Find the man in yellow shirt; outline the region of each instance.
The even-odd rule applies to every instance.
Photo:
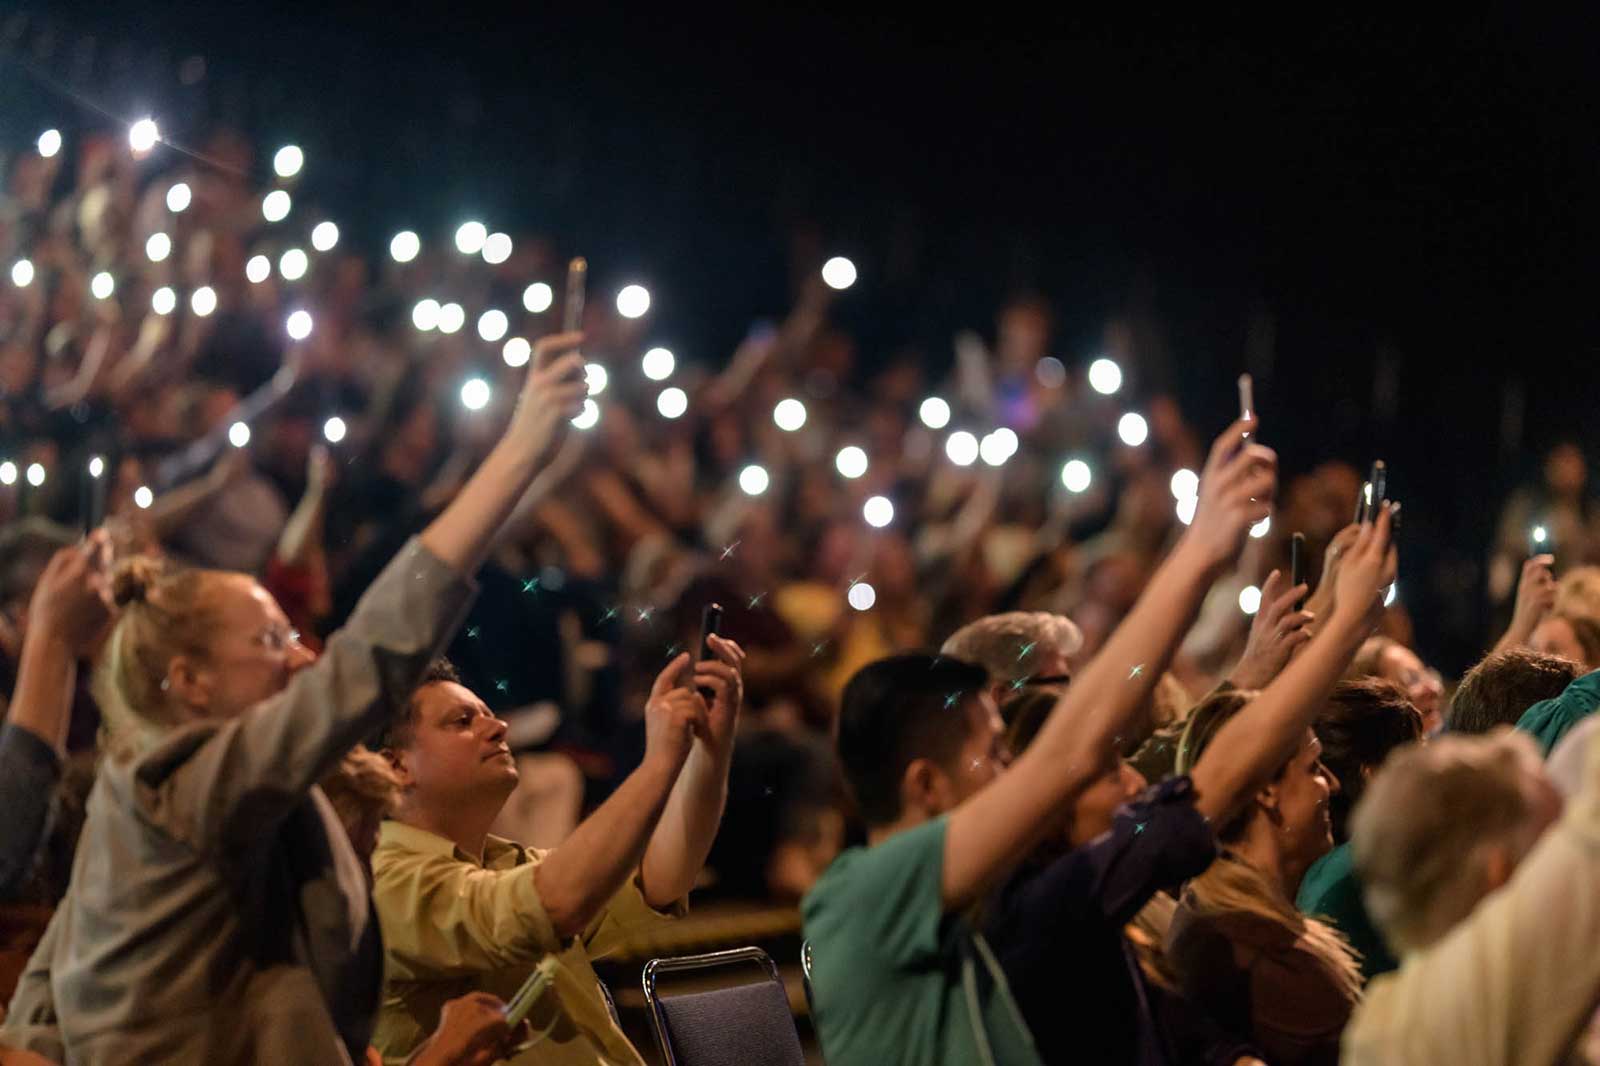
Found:
[[[550,851],[531,850],[487,832],[516,785],[517,770],[505,740],[506,725],[457,680],[447,663],[430,670],[381,744],[402,782],[397,816],[384,823],[373,859],[373,897],[386,947],[384,994],[374,1043],[387,1063],[401,1063],[435,1026],[445,1001],[480,990],[509,1000],[541,961],[553,955],[559,962],[554,982],[529,1016],[536,1042],[513,1063],[641,1065],[639,1055],[609,1017],[590,961],[618,948],[630,930],[680,913],[713,841],[725,802],[728,765],[742,693],[742,650],[733,641],[711,637],[714,658],[693,664],[681,654],[656,679],[646,709],[647,750],[639,767],[564,843]]]

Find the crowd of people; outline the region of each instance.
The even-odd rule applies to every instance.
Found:
[[[1205,447],[1170,397],[1146,395],[1137,431],[1120,424],[1115,382],[1078,380],[1051,354],[1049,305],[1023,294],[1002,308],[991,343],[965,334],[948,381],[912,352],[864,368],[829,312],[834,288],[808,270],[783,321],[756,326],[729,359],[683,360],[653,343],[647,318],[599,299],[561,330],[563,257],[537,236],[505,237],[502,254],[409,236],[380,256],[353,250],[294,183],[303,162],[266,164],[240,135],[220,132],[191,157],[94,130],[43,137],[11,162],[0,211],[0,649],[7,709],[0,731],[1,1062],[639,1062],[591,966],[634,930],[674,918],[693,894],[799,905],[811,950],[816,1034],[829,1063],[1518,1063],[1600,1061],[1587,1029],[1600,996],[1594,854],[1600,782],[1585,763],[1600,681],[1600,595],[1581,451],[1563,445],[1547,461],[1545,491],[1512,501],[1491,561],[1490,590],[1514,604],[1504,636],[1452,689],[1414,650],[1414,620],[1394,597],[1401,511],[1339,461],[1280,482],[1268,415],[1245,414]],[[535,973],[550,987],[523,1021],[503,1009]],[[1305,580],[1289,577],[1290,534],[1305,538]],[[721,606],[721,635],[699,638],[709,604]]]

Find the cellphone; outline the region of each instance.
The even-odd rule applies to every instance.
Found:
[[[107,509],[107,496],[111,472],[108,460],[100,454],[94,454],[88,459],[81,484],[80,520],[82,533],[86,535],[104,523]]]
[[[1530,528],[1529,535],[1528,552],[1530,556],[1554,553],[1554,543],[1547,526],[1542,523],[1539,523]]]
[[[1240,375],[1237,381],[1239,395],[1240,419],[1250,418],[1254,413],[1255,409],[1253,394],[1253,378],[1248,372]]]
[[[1352,524],[1360,524],[1365,518],[1372,492],[1372,485],[1370,481],[1364,483],[1358,492]]]
[[[723,614],[722,604],[713,602],[706,604],[702,611],[702,621],[697,656],[685,668],[684,685],[688,685],[692,682],[694,668],[696,663],[713,657],[709,642],[709,636],[720,633]]]
[[[567,274],[563,321],[563,332],[572,332],[581,329],[586,296],[587,265],[586,258],[579,256],[570,260]]]
[[[1372,488],[1365,515],[1366,520],[1370,521],[1375,520],[1387,498],[1387,468],[1385,463],[1382,459],[1374,461],[1371,469],[1369,481]]]
[[[1292,534],[1290,548],[1291,587],[1297,587],[1305,581],[1306,557],[1306,539],[1303,533],[1297,531]],[[1295,604],[1298,610],[1303,598]]]

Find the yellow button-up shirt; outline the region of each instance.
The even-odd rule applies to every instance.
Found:
[[[528,1018],[535,1033],[550,1029],[548,1035],[512,1061],[517,1066],[595,1066],[599,1064],[643,1066],[639,1054],[612,1021],[601,997],[591,961],[618,949],[629,932],[683,913],[681,902],[670,915],[654,910],[646,902],[634,877],[579,937],[560,940],[540,901],[533,874],[546,854],[490,835],[481,863],[461,852],[449,839],[390,819],[383,824],[373,858],[373,897],[386,950],[383,1001],[373,1042],[387,1064],[400,1064],[436,1028],[444,1002],[471,992],[484,990],[509,1002],[543,957],[555,953],[562,965],[553,988],[538,1001]]]

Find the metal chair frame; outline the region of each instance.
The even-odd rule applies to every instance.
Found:
[[[737,963],[752,963],[762,968],[768,979],[783,989],[783,981],[776,964],[764,950],[754,946],[698,955],[651,960],[644,968],[641,980],[644,995],[649,1008],[652,1027],[667,1066],[678,1066],[678,1060],[674,1052],[656,987],[657,977],[662,974],[673,974],[714,969]]]

